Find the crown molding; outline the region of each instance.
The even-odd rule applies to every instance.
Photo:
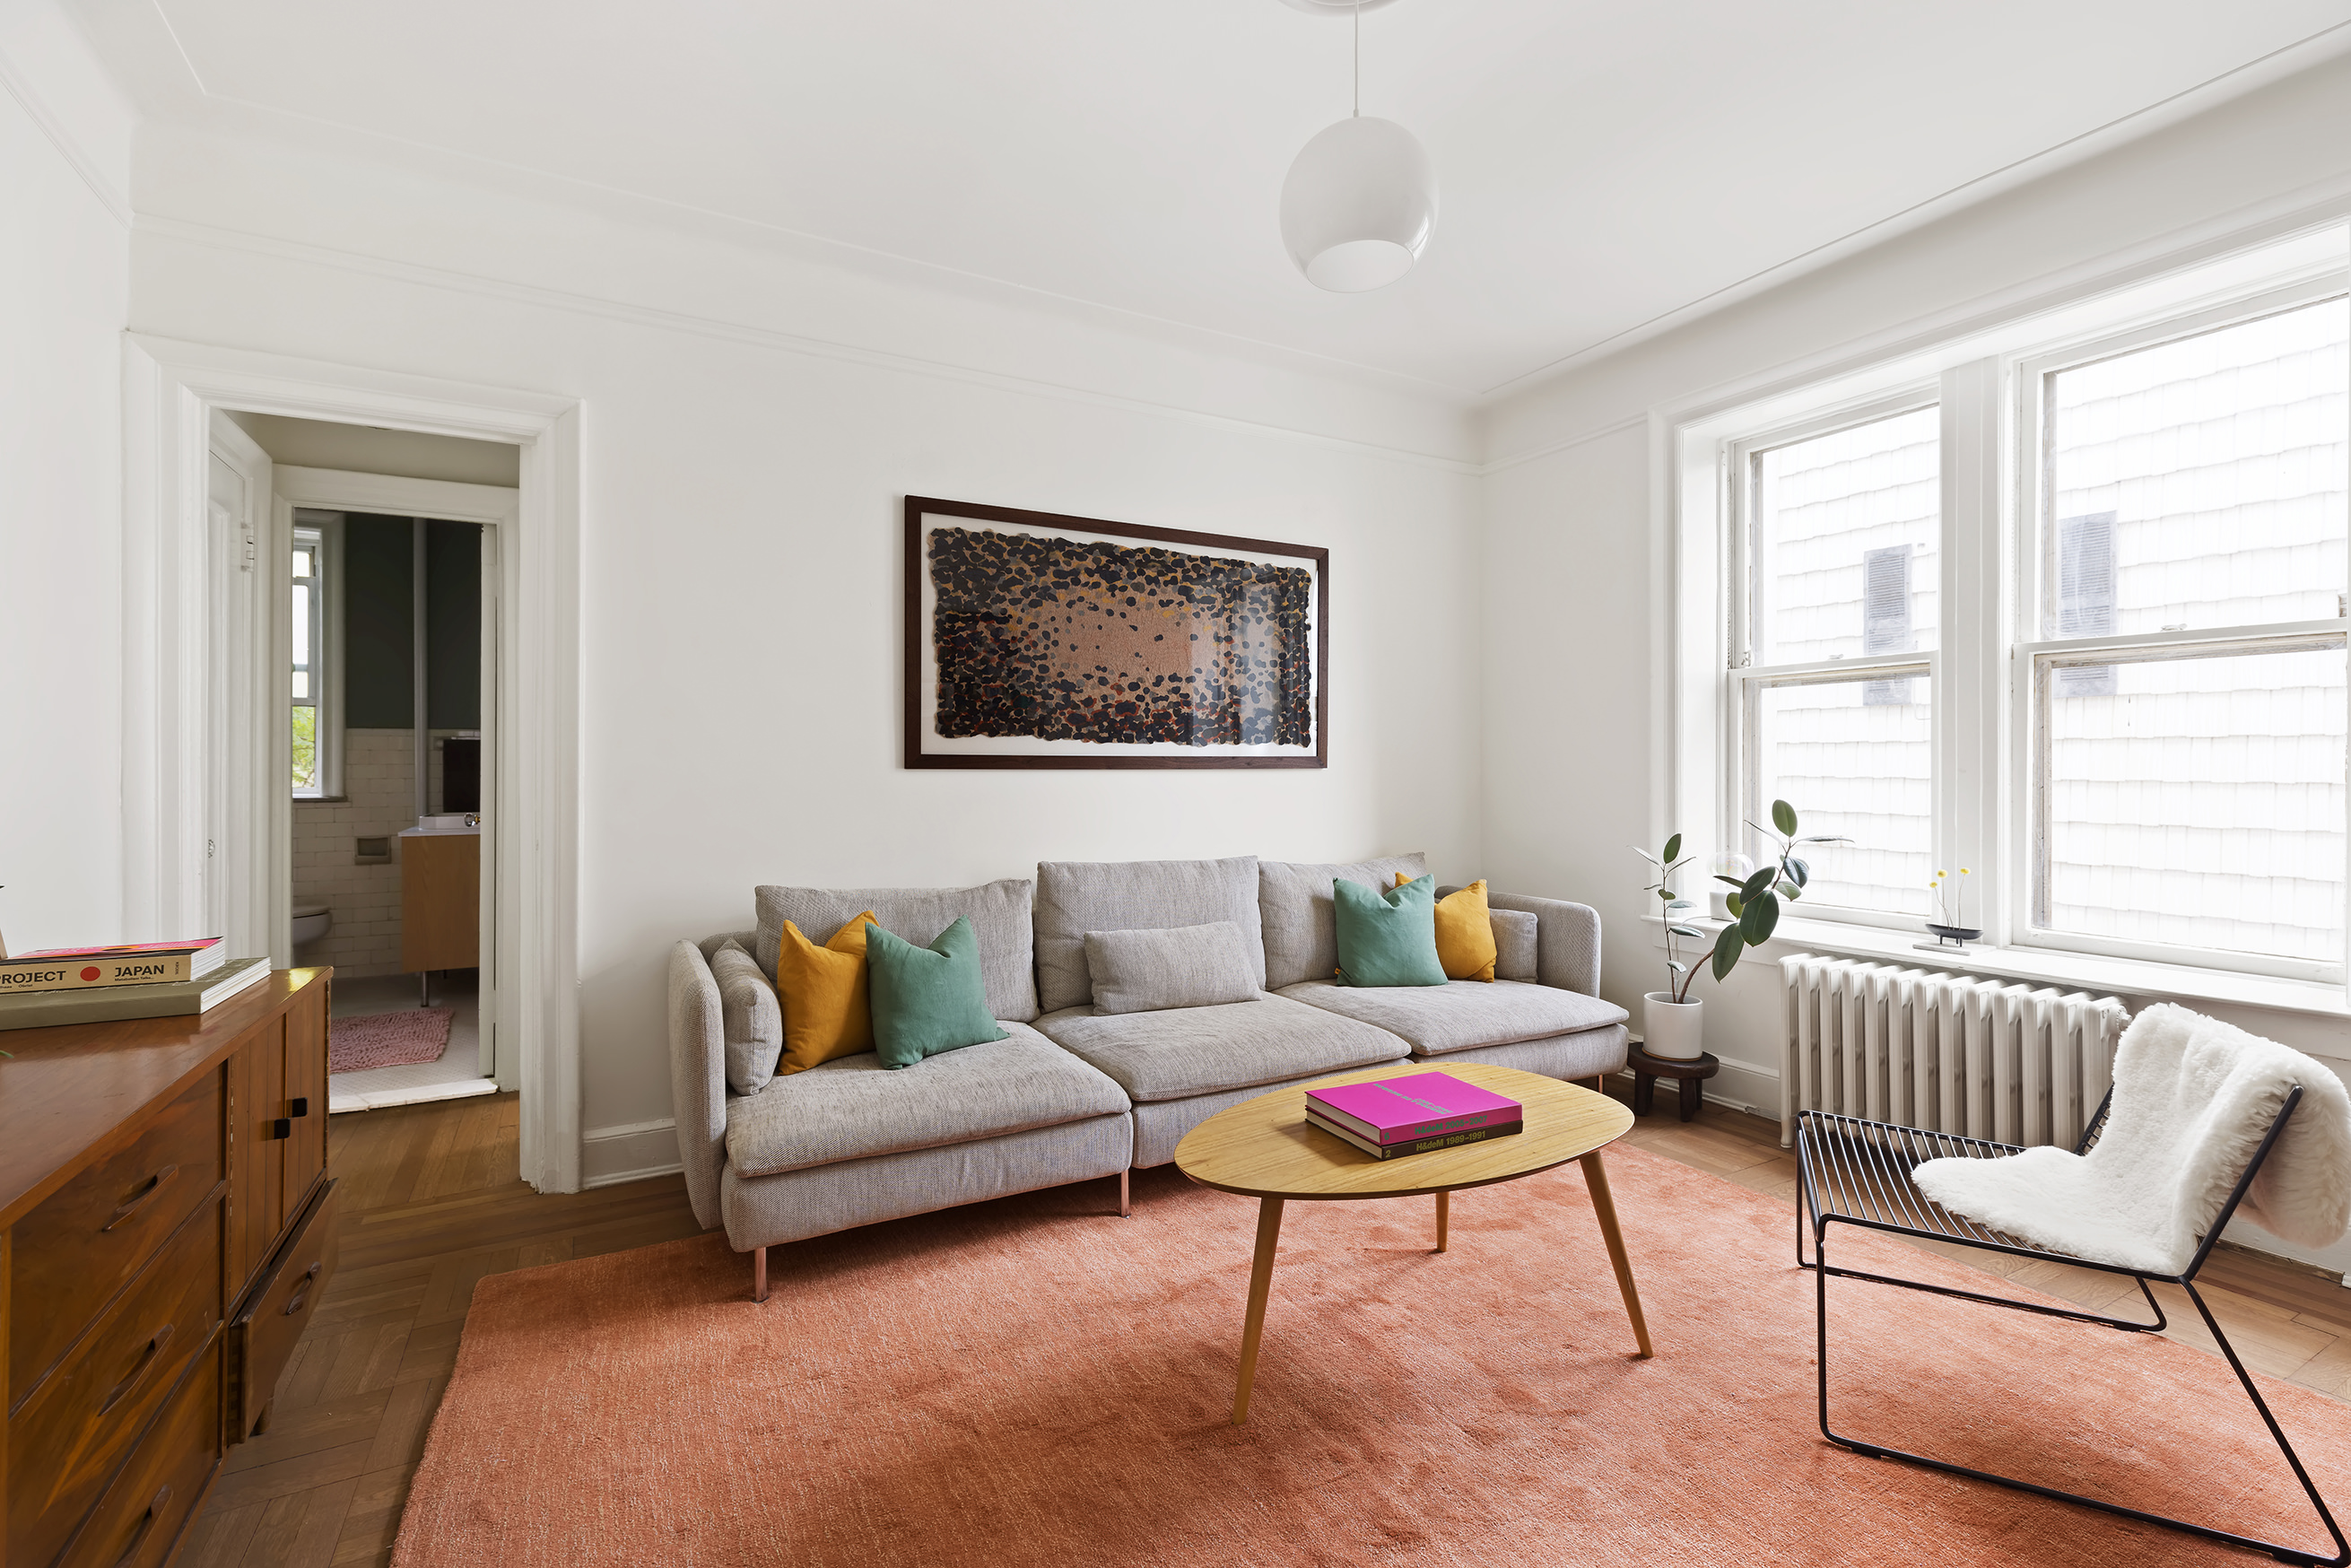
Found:
[[[126,230],[134,225],[133,210],[126,191],[110,178],[26,80],[16,61],[5,51],[0,51],[0,83],[110,214]]]
[[[183,244],[329,268],[724,341],[1108,409],[1176,418],[1215,428],[1469,476],[1482,474],[1485,465],[1474,460],[1384,443],[1341,436],[1079,385],[866,347],[852,343],[427,265],[360,254],[180,219],[139,214],[133,233]]]

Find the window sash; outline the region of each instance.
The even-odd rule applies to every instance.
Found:
[[[311,800],[327,798],[329,789],[329,743],[330,673],[327,643],[328,552],[322,529],[298,526],[288,555],[289,571],[295,556],[307,556],[308,573],[289,576],[288,599],[294,583],[307,588],[299,642],[308,653],[307,660],[297,663],[288,648],[289,705],[285,719],[290,746],[294,715],[308,707],[312,713],[313,761],[309,784],[291,786],[294,799]],[[293,695],[295,671],[305,675],[303,694]]]

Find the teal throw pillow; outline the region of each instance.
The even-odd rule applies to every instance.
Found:
[[[977,937],[968,917],[960,916],[926,948],[918,947],[869,922],[867,938],[870,1003],[876,1047],[884,1068],[913,1067],[926,1057],[964,1047],[1008,1038],[994,1020],[987,1005]]]
[[[1423,875],[1384,894],[1352,881],[1335,879],[1333,888],[1340,983],[1356,987],[1443,986],[1447,980],[1437,947],[1434,875]]]

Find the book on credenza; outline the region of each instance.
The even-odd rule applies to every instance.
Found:
[[[0,995],[0,1031],[59,1025],[200,1014],[267,978],[272,970],[266,956],[229,961],[204,977],[180,982],[115,986]]]
[[[1479,1129],[1523,1119],[1522,1104],[1440,1071],[1423,1071],[1383,1079],[1307,1090],[1307,1110],[1329,1124],[1374,1146]]]
[[[0,957],[0,995],[181,982],[200,979],[220,967],[225,960],[225,947],[220,937],[180,941],[46,949]]]
[[[1376,1159],[1384,1160],[1463,1146],[1522,1133],[1523,1120],[1516,1120],[1420,1138],[1376,1145],[1325,1120],[1310,1107],[1305,1119],[1308,1124]]]

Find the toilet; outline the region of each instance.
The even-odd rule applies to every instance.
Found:
[[[322,903],[304,903],[295,904],[292,911],[291,933],[294,946],[298,947],[324,937],[331,930],[332,917],[330,907]]]

